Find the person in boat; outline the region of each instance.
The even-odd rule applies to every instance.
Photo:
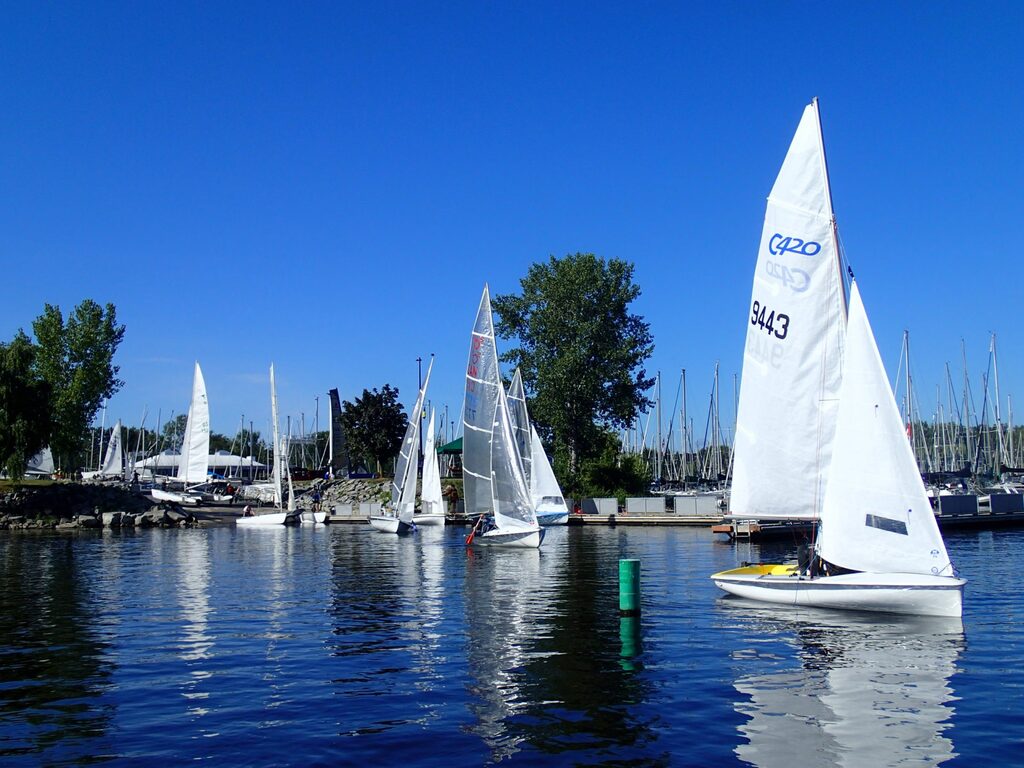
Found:
[[[253,515],[251,506],[247,504],[243,510],[242,517],[252,517]]]

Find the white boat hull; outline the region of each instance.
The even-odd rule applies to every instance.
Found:
[[[543,539],[544,531],[540,528],[531,530],[507,532],[496,529],[477,534],[473,537],[472,544],[479,546],[486,546],[508,548],[539,548]]]
[[[419,515],[414,515],[413,521],[416,526],[444,526],[445,522],[445,518],[444,514],[423,514]]]
[[[301,510],[300,515],[302,524],[326,524],[327,520],[327,512]]]
[[[164,501],[176,503],[183,506],[198,506],[201,501],[200,497],[186,492],[180,492],[166,491],[158,488],[154,488],[150,490],[151,497],[156,501]]]
[[[402,522],[399,518],[391,516],[382,515],[380,516],[370,516],[369,521],[370,525],[377,530],[385,533],[398,534],[409,532],[412,528],[406,523]]]
[[[929,616],[962,617],[962,592],[966,580],[953,577],[892,573],[853,573],[812,578],[798,575],[795,566],[754,565],[716,573],[711,578],[718,587],[731,594],[750,599],[786,605]]]
[[[567,525],[569,516],[567,511],[553,512],[542,512],[538,510],[537,515],[537,521],[542,526]]]
[[[246,517],[240,517],[236,519],[236,525],[242,527],[271,527],[288,525],[298,523],[299,513],[296,511],[283,511],[264,514],[258,514]]]

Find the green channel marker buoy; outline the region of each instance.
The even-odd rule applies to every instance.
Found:
[[[636,559],[619,559],[619,605],[620,615],[627,616],[636,616],[640,614],[640,561]]]

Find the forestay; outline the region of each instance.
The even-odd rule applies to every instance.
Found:
[[[818,551],[826,561],[856,571],[953,575],[953,571],[889,384],[856,283],[851,292],[844,375],[841,391],[830,477],[824,499]]]
[[[210,416],[204,377],[197,361],[194,372],[193,389],[186,423],[186,427],[181,452],[181,460],[178,466],[177,479],[185,483],[202,483],[207,482],[210,434]]]
[[[816,518],[829,467],[838,391],[841,379],[845,313],[842,279],[816,101],[806,109],[768,200],[747,322],[747,333],[738,411],[734,471],[730,504],[731,514],[755,517]]]
[[[499,386],[497,392],[498,398],[493,427],[493,437],[491,445],[491,457],[494,517],[497,528],[503,531],[533,530],[538,527],[537,518],[523,474],[522,463],[512,432],[511,418],[504,388]]]
[[[492,510],[491,467],[491,438],[499,392],[502,388],[500,380],[488,286],[485,285],[472,331],[467,371],[463,416],[463,465],[465,512],[469,515],[489,514]]]

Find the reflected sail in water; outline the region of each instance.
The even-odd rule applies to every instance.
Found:
[[[540,551],[535,550],[505,551],[497,550],[485,557],[476,554],[467,562],[466,585],[466,620],[468,640],[467,656],[470,675],[476,683],[469,689],[473,697],[469,705],[478,721],[471,729],[484,740],[495,762],[515,754],[525,736],[510,727],[510,719],[536,705],[534,698],[523,690],[526,683],[524,668],[528,662],[540,656],[535,647],[535,640],[540,631],[538,618],[534,613],[544,607],[537,596],[542,584]]]
[[[802,667],[739,677],[734,686],[745,697],[736,703],[735,710],[751,718],[738,729],[749,742],[736,747],[737,756],[761,768],[790,767],[796,765],[879,766],[913,764],[937,765],[957,755],[948,732],[956,698],[949,682],[965,643],[962,626],[958,619],[926,618],[901,618],[879,623],[876,617],[807,613],[796,619],[778,620],[777,614],[744,606],[732,608],[764,621],[757,627],[759,634],[795,635]]]

